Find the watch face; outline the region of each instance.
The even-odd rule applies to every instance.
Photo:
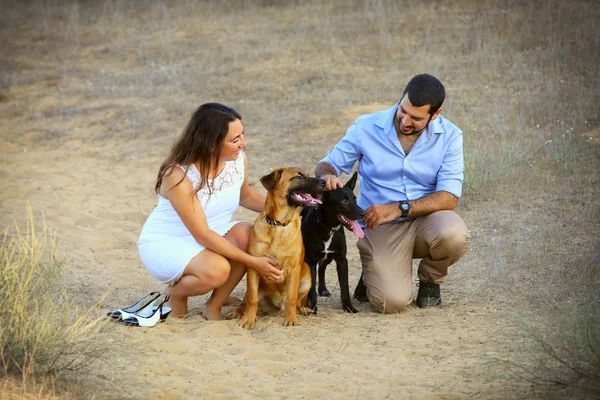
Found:
[[[408,211],[410,207],[408,203],[402,203],[401,205],[401,209],[404,211]]]

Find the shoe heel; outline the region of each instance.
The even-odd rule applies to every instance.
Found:
[[[118,320],[123,318],[127,318],[146,307],[147,306],[152,303],[160,296],[160,292],[154,291],[137,301],[134,305],[124,308],[115,310],[107,313],[107,316],[113,319]]]
[[[161,322],[164,322],[168,317],[172,310],[170,307],[164,306],[162,309],[161,315],[160,318]]]

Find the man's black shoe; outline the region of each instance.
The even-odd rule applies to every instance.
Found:
[[[442,302],[441,297],[440,288],[440,284],[420,282],[419,287],[418,294],[416,302],[418,308],[427,308],[440,306]]]

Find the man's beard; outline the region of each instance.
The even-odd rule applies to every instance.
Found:
[[[431,116],[429,116],[429,118],[427,122],[424,127],[420,130],[419,131],[415,131],[413,126],[412,130],[407,133],[405,133],[402,129],[402,124],[400,120],[398,120],[397,116],[395,116],[395,120],[397,128],[397,132],[398,132],[404,136],[411,136],[419,134],[426,130],[431,120]]]

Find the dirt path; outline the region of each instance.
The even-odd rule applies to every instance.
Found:
[[[43,218],[67,255],[67,285],[77,303],[87,307],[100,301],[100,313],[131,303],[149,291],[164,289],[148,274],[139,259],[136,242],[144,221],[158,200],[152,190],[158,166],[194,108],[203,102],[219,100],[240,110],[247,132],[250,182],[261,190],[258,178],[279,166],[300,166],[311,171],[357,116],[392,106],[406,78],[427,69],[448,83],[447,114],[464,129],[472,154],[469,176],[483,185],[511,175],[507,169],[521,162],[519,150],[543,147],[551,131],[565,128],[544,114],[553,98],[586,98],[578,86],[562,88],[562,68],[544,71],[538,33],[526,21],[531,9],[525,5],[489,6],[458,2],[433,10],[428,2],[411,3],[398,10],[385,10],[381,2],[337,2],[234,6],[232,2],[188,2],[179,4],[110,2],[11,4],[0,26],[6,53],[0,57],[0,226],[26,225],[28,203],[40,225]],[[207,296],[191,299],[191,316],[183,321],[171,319],[152,329],[131,329],[115,323],[107,335],[118,349],[84,379],[97,398],[183,398],[486,399],[535,398],[529,384],[508,378],[493,360],[512,359],[521,347],[513,317],[529,307],[511,283],[521,279],[519,269],[547,270],[574,254],[591,259],[597,252],[597,176],[592,173],[566,177],[579,159],[564,149],[573,144],[561,138],[562,147],[548,148],[549,163],[538,168],[565,168],[547,188],[526,196],[534,182],[519,181],[518,199],[488,197],[470,187],[458,210],[471,230],[470,251],[454,268],[443,288],[444,307],[431,311],[412,307],[399,315],[379,315],[366,304],[356,304],[358,315],[342,313],[334,267],[326,277],[333,297],[320,300],[319,315],[300,318],[298,328],[283,328],[279,316],[260,318],[255,331],[242,330],[235,321],[205,322],[199,315]],[[348,237],[351,291],[360,276],[359,261],[354,238]],[[594,99],[573,105],[591,127]],[[521,175],[529,177],[539,159],[534,158]],[[414,36],[414,20],[429,30]],[[253,221],[253,213],[240,211],[236,218]],[[587,154],[589,165],[598,165],[597,152]],[[244,296],[244,282],[233,293]],[[553,18],[543,13],[541,27]],[[556,215],[570,222],[560,225]],[[579,203],[568,201],[576,193]]]
[[[284,328],[280,316],[260,318],[255,331],[242,330],[234,321],[206,322],[198,315],[207,296],[190,300],[192,316],[184,321],[173,320],[149,330],[132,329],[114,323],[114,341],[123,349],[121,354],[102,366],[100,375],[105,379],[118,381],[129,370],[130,389],[147,391],[156,398],[366,398],[434,398],[512,397],[515,393],[503,391],[502,382],[491,380],[492,372],[483,365],[493,357],[509,356],[512,349],[502,332],[510,309],[491,308],[484,298],[469,299],[462,296],[460,286],[468,283],[451,276],[444,288],[444,307],[438,310],[420,310],[413,307],[401,314],[384,316],[374,313],[367,304],[356,304],[360,314],[350,315],[342,312],[335,269],[331,267],[327,279],[333,297],[321,300],[318,316],[301,317],[299,328]],[[119,153],[118,146],[105,145],[101,151],[85,145],[78,139],[39,147],[34,143],[4,144],[0,175],[9,179],[2,196],[3,224],[15,219],[23,224],[26,198],[38,218],[43,211],[47,226],[55,230],[63,248],[68,250],[68,285],[83,304],[92,304],[110,292],[101,305],[106,310],[129,304],[150,290],[161,290],[139,261],[135,243],[145,217],[156,204],[151,191],[154,157],[147,157],[151,144],[138,143],[136,160],[116,166],[105,160]],[[350,281],[353,286],[360,275],[357,250],[352,244],[349,251]],[[456,268],[464,278],[476,265],[477,253],[470,252]],[[251,167],[255,176],[265,160],[254,156]],[[252,221],[253,213],[240,211],[237,218]],[[245,287],[241,284],[233,294],[242,297]],[[348,236],[349,244],[356,241]]]

